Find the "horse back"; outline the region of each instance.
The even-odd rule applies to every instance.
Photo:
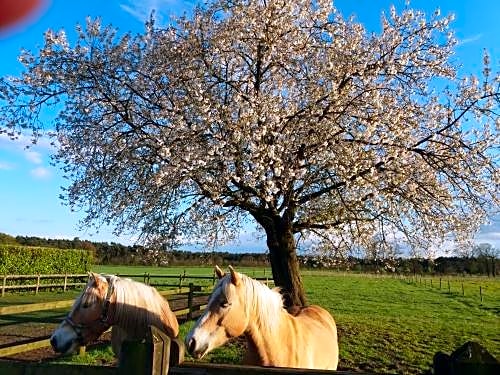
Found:
[[[163,301],[162,306],[162,310],[160,319],[163,324],[163,330],[169,337],[174,338],[178,337],[179,329],[179,325],[176,316],[171,309],[168,303],[168,301],[155,290],[158,297]]]
[[[336,369],[338,362],[338,349],[337,330],[335,321],[330,313],[326,310],[316,305],[313,305],[305,307],[288,309],[291,315],[291,319],[295,321],[298,335],[309,342],[304,342],[304,348],[309,348],[309,354],[303,352],[306,357],[308,355],[314,358],[314,365],[309,368],[319,368]]]

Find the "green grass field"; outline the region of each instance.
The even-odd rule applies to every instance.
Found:
[[[417,374],[429,370],[434,354],[439,351],[450,353],[469,340],[480,342],[495,358],[500,358],[500,280],[484,278],[443,278],[439,289],[439,278],[429,278],[410,282],[404,279],[380,276],[305,271],[303,279],[309,302],[323,306],[332,313],[338,324],[340,351],[340,369],[360,370],[380,373]],[[109,273],[128,274],[168,274],[177,275],[186,271],[187,275],[211,275],[212,268],[171,268],[95,266],[95,271]],[[243,344],[239,341],[211,353],[205,360],[220,363],[233,363],[241,360]],[[237,269],[252,276],[270,276],[270,270],[253,269]],[[181,337],[185,336],[193,322],[181,326]],[[4,304],[14,297],[6,296],[0,300]],[[67,295],[59,293],[55,299],[64,299]],[[33,302],[39,297],[24,295]],[[480,300],[479,285],[482,289],[483,301]],[[93,352],[87,356],[100,357]],[[88,360],[79,358],[80,363]],[[450,280],[450,293],[447,289]]]

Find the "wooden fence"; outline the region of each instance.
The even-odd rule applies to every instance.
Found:
[[[40,289],[61,288],[65,291],[70,288],[80,287],[85,285],[88,278],[88,274],[55,274],[51,275],[2,275],[2,286],[1,295],[4,296],[6,291],[21,290],[34,290],[36,294]],[[58,280],[61,282],[54,282]]]
[[[69,288],[82,287],[86,285],[88,278],[88,274],[47,274],[45,275],[6,275],[0,276],[2,279],[2,290],[1,295],[4,296],[7,291],[24,290],[30,290],[36,293],[42,289],[61,289],[66,292]],[[156,287],[179,287],[188,286],[190,282],[199,281],[203,280],[208,284],[215,285],[216,278],[215,274],[211,276],[207,276],[189,275],[185,272],[178,275],[166,275],[145,273],[143,274],[117,274],[117,276],[137,279],[146,284]],[[272,282],[272,279],[261,277],[256,279],[266,283]]]
[[[88,278],[88,274],[48,274],[44,275],[2,275],[2,297],[8,291],[24,290],[33,291],[37,294],[41,289],[61,289],[65,291],[71,288],[82,287],[86,285]],[[128,277],[138,279],[147,284],[157,287],[179,287],[186,286],[189,280],[198,279],[202,279],[214,282],[216,277],[208,276],[190,276],[185,274],[175,275],[152,275],[148,273],[142,274],[130,274],[116,275],[122,277]],[[168,282],[157,282],[158,279],[168,280]]]
[[[194,304],[194,297],[205,294],[211,291],[211,287],[201,287],[191,283],[186,287],[177,288],[158,292],[165,297],[179,295],[183,295],[180,299],[187,300],[187,307],[183,309],[179,309],[173,311],[176,316],[185,316],[190,320],[196,311],[202,310],[207,306],[204,304]],[[74,299],[42,303],[38,303],[22,305],[0,307],[0,316],[13,315],[38,311],[55,310],[63,308],[69,308],[74,304]],[[0,349],[0,357],[8,356],[45,347],[50,346],[49,337],[46,336],[24,343],[8,345],[3,345]]]
[[[485,286],[479,284],[471,286],[466,281],[464,284],[464,279],[454,279],[439,277],[425,277],[417,275],[414,275],[409,277],[404,277],[405,282],[410,285],[414,285],[445,292],[449,294],[456,294],[456,295],[476,297],[479,302],[483,303],[485,296]]]
[[[189,276],[184,273],[179,276],[173,275],[151,275],[147,273],[143,275],[132,274],[120,275],[120,277],[142,278],[145,283],[150,284],[155,287],[169,287],[173,289],[158,291],[164,297],[181,295],[181,297],[171,298],[170,301],[187,300],[187,307],[182,309],[172,310],[176,316],[186,316],[187,320],[191,320],[196,312],[204,309],[207,305],[194,303],[195,297],[209,293],[216,279],[215,276]],[[21,314],[39,311],[55,310],[72,307],[75,299],[68,299],[59,301],[0,307],[0,317],[3,316]],[[45,336],[25,342],[10,344],[0,346],[0,357],[8,356],[20,353],[50,346],[49,336]],[[186,280],[205,280],[207,285],[195,285],[192,281],[186,284]],[[170,280],[175,279],[175,283],[152,282],[152,280],[165,279]],[[256,278],[267,285],[273,281],[266,278]],[[88,278],[88,275],[54,275],[56,276],[79,277],[83,276]],[[21,275],[25,277],[28,275]]]
[[[145,342],[124,342],[118,366],[70,365],[65,364],[4,362],[0,361],[0,374],[19,375],[51,375],[58,373],[69,375],[134,375],[138,374],[151,375],[228,375],[232,374],[245,375],[297,375],[301,374],[308,375],[315,375],[352,374],[351,372],[284,368],[251,366],[228,365],[184,362],[184,346],[181,340],[175,339],[171,340],[163,333],[154,327],[151,327],[150,332]]]

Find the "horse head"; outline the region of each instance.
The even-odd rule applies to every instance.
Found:
[[[186,338],[186,346],[189,353],[196,358],[200,358],[213,349],[225,344],[229,339],[239,336],[243,334],[248,324],[249,316],[246,308],[245,297],[242,275],[236,272],[231,266],[229,267],[230,273],[226,274],[216,265],[215,272],[219,280],[210,297],[205,311],[188,334]]]
[[[69,353],[73,352],[80,347],[96,339],[111,326],[109,318],[109,307],[113,292],[112,281],[101,275],[93,273],[89,273],[89,279],[85,288],[80,297],[76,299],[71,310],[52,335],[50,339],[50,343],[55,351],[61,353]]]

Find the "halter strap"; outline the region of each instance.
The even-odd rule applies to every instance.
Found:
[[[107,291],[106,296],[103,302],[103,306],[101,315],[98,319],[93,321],[92,323],[97,322],[109,328],[111,325],[108,314],[109,310],[110,302],[112,296],[114,292],[114,284],[112,281],[112,277],[105,277],[108,283],[108,287]],[[79,324],[73,321],[72,317],[71,317],[71,311],[63,320],[70,325],[73,329],[77,335],[77,340],[81,342],[83,339],[82,333],[82,329],[91,327],[91,324]]]
[[[103,308],[100,320],[102,323],[109,324],[109,319],[108,312],[112,295],[114,292],[114,284],[112,281],[112,277],[106,277],[106,279],[108,283],[108,287],[105,299],[103,303]]]

